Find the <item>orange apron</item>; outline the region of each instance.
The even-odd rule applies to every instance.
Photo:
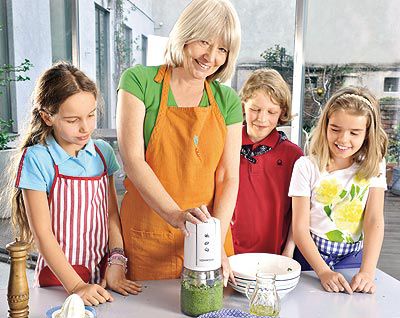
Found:
[[[167,103],[170,83],[171,69],[164,65],[159,70],[154,80],[158,82],[163,82],[161,100],[157,120],[148,144],[146,152],[146,161],[152,169],[165,189],[183,211],[204,204],[212,211],[215,188],[215,173],[224,148],[226,136],[226,124],[212,93],[209,83],[205,80],[205,87],[210,103],[210,107],[168,107]],[[175,279],[180,277],[183,265],[183,243],[184,237],[181,231],[171,226],[147,205],[130,180],[126,177],[124,184],[127,191],[123,199],[121,209],[121,222],[125,249],[128,260],[128,279],[135,280]],[[229,253],[233,255],[233,247],[229,246]]]

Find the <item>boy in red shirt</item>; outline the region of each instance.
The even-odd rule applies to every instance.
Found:
[[[287,124],[291,118],[291,95],[289,87],[280,74],[271,68],[254,71],[244,85],[240,93],[245,114],[245,122],[242,133],[242,144],[240,164],[240,182],[236,206],[231,223],[231,228],[235,254],[254,252],[281,254],[289,257],[293,256],[295,246],[292,238],[291,223],[291,198],[287,197],[293,167],[296,160],[303,155],[302,150],[296,145],[289,141],[285,134],[276,130],[277,125]]]

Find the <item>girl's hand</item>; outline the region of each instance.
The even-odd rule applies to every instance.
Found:
[[[227,287],[228,279],[230,279],[232,283],[236,285],[236,281],[235,280],[234,275],[230,267],[229,259],[228,258],[225,252],[224,248],[222,248],[221,259],[223,275],[223,281],[224,287]]]
[[[108,301],[113,301],[113,299],[109,292],[99,285],[95,284],[88,284],[82,281],[74,290],[74,293],[78,294],[82,299],[83,300],[85,305],[90,306],[96,306],[100,304],[104,303]]]
[[[125,275],[124,269],[121,265],[111,264],[107,268],[105,275],[105,279],[103,281],[104,287],[108,287],[114,291],[126,296],[130,294],[138,295],[137,294],[142,291],[141,285],[137,283],[127,279]]]
[[[183,212],[180,211],[175,213],[174,214],[169,221],[167,220],[170,224],[176,228],[177,228],[181,229],[185,236],[188,236],[189,234],[185,226],[186,221],[190,222],[194,224],[199,224],[207,221],[207,219],[211,218],[211,216],[206,206],[204,205],[199,206],[201,207],[192,208],[187,210]]]
[[[352,294],[353,290],[342,274],[333,271],[329,269],[329,270],[325,271],[318,275],[320,279],[322,285],[326,291],[331,292],[342,292],[346,291],[348,294]]]
[[[374,275],[373,275],[369,273],[360,271],[360,272],[355,275],[352,279],[351,284],[351,288],[354,292],[373,293],[376,291],[376,286],[374,282]]]

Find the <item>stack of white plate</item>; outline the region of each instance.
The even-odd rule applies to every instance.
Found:
[[[276,275],[276,287],[279,297],[282,298],[296,287],[300,277],[301,267],[298,262],[290,258],[284,256],[264,253],[246,253],[234,255],[229,257],[230,265],[236,281],[236,286],[229,281],[230,286],[235,290],[241,293],[245,294],[246,288],[249,284],[250,294],[253,290],[255,285],[257,272],[272,273]]]

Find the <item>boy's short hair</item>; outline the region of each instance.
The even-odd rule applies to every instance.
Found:
[[[292,119],[291,110],[291,93],[288,85],[278,71],[265,68],[254,71],[246,81],[240,91],[240,95],[242,102],[246,102],[251,99],[254,93],[259,90],[269,95],[273,102],[279,105],[282,110],[282,112],[277,125],[285,125]]]

